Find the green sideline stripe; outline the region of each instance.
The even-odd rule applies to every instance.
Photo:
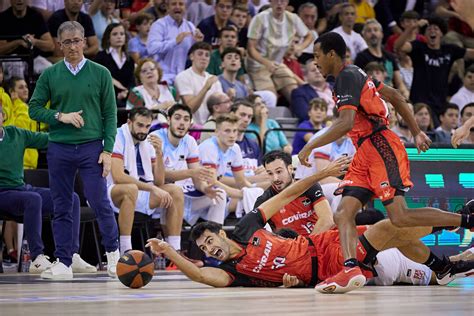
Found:
[[[406,148],[408,154],[409,160],[414,161],[464,161],[474,162],[474,149],[459,149],[439,148],[441,149],[431,148],[426,152],[418,154],[418,153],[416,148]]]

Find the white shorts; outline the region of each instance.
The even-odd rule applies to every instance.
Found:
[[[184,195],[184,212],[183,217],[186,222],[192,226],[195,225],[199,218],[201,218],[208,221],[212,221],[221,224],[223,224],[225,218],[226,208],[226,203],[227,197],[224,191],[221,190],[222,199],[218,199],[212,200],[208,197],[204,195],[196,197],[194,196]]]
[[[404,256],[397,248],[392,248],[387,250],[382,251],[377,254],[377,263],[374,267],[378,275],[378,276],[372,279],[375,284],[380,286],[391,285],[398,283],[401,283],[415,285],[429,285],[430,283],[432,271],[427,266],[413,261]]]
[[[143,213],[141,214],[151,215],[155,213],[156,209],[150,209],[150,192],[146,191],[141,191],[141,189],[138,193],[138,197],[136,203],[135,211],[138,212]],[[114,185],[110,185],[107,189],[107,193],[110,203],[111,206],[114,211],[114,212],[119,213],[119,207],[115,206],[112,200],[111,193],[112,190],[115,185],[113,184]]]

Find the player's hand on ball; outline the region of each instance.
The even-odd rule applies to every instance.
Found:
[[[426,152],[429,148],[432,142],[430,138],[423,132],[421,132],[415,136],[415,143],[418,150],[418,153],[422,152]]]
[[[166,250],[171,249],[171,247],[168,243],[163,240],[157,239],[158,238],[147,239],[147,245],[146,243],[145,247],[149,247],[152,253],[156,255],[158,255],[165,252]]]
[[[326,173],[326,176],[331,176],[338,177],[345,174],[347,171],[352,160],[352,158],[347,156],[343,156],[339,158],[329,163],[329,164],[321,171]]]
[[[287,288],[294,287],[301,285],[301,281],[295,276],[290,275],[287,273],[285,273],[283,277],[283,286]]]

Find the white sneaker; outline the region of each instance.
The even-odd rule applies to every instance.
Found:
[[[107,260],[107,272],[110,277],[115,278],[117,277],[116,268],[118,261],[120,257],[120,253],[118,249],[112,252],[106,252]]]
[[[82,259],[79,254],[75,253],[72,258],[72,264],[71,266],[73,273],[95,273],[97,272],[97,268],[91,265]]]
[[[56,261],[51,264],[51,266],[41,273],[40,277],[44,279],[63,280],[69,280],[73,279],[73,275],[72,268],[66,266],[57,259]]]
[[[44,255],[45,254],[41,254],[36,257],[36,258],[31,264],[29,270],[30,274],[37,274],[41,273],[51,266],[53,264],[49,261],[49,257]]]

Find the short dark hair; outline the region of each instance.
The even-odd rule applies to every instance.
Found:
[[[236,4],[233,9],[232,13],[232,15],[234,11],[239,11],[244,12],[248,14],[249,14],[249,11],[248,7],[242,4]]]
[[[466,68],[465,74],[464,77],[465,75],[466,77],[467,73],[474,73],[474,64],[471,64],[470,66]]]
[[[385,67],[382,63],[374,61],[371,62],[370,62],[364,67],[364,71],[367,73],[370,73],[376,71],[386,72],[386,68]]]
[[[154,19],[152,15],[147,13],[143,13],[139,14],[135,17],[134,22],[135,25],[140,25],[144,23],[149,21],[153,21]]]
[[[220,30],[218,34],[218,38],[221,38],[224,32],[235,32],[237,35],[238,38],[238,32],[237,28],[233,25],[228,25],[226,26],[225,26]]]
[[[408,11],[403,12],[400,17],[400,21],[407,20],[405,19],[410,19],[414,20],[414,19],[418,20],[420,17],[420,16],[417,11],[412,10],[408,10]]]
[[[284,162],[286,166],[292,165],[292,159],[291,155],[287,153],[280,150],[274,150],[264,155],[262,159],[263,165],[265,166],[270,163],[278,159],[280,159]]]
[[[171,118],[176,111],[181,110],[186,112],[189,113],[190,117],[191,120],[193,116],[192,113],[192,111],[189,106],[179,103],[177,103],[175,104],[169,108],[167,114],[168,114],[168,118]]]
[[[447,112],[449,109],[453,109],[459,111],[459,109],[458,105],[457,105],[453,103],[447,103],[444,108],[440,114],[440,116],[444,116]]]
[[[332,49],[341,59],[345,60],[346,46],[346,45],[344,40],[340,34],[333,32],[329,32],[320,36],[315,42],[315,44],[320,43],[320,47],[324,54],[328,54]]]
[[[428,19],[428,26],[433,25],[434,25],[438,26],[441,31],[443,34],[443,35],[447,33],[447,25],[444,19],[440,17],[436,16],[433,16]]]
[[[153,119],[153,112],[149,109],[145,107],[135,107],[130,110],[128,117],[131,121],[134,121],[137,116],[143,116],[148,118]]]
[[[235,47],[226,47],[221,54],[221,60],[224,60],[224,57],[228,54],[234,53],[239,55],[241,61],[242,61],[242,57],[241,53],[239,49]]]
[[[234,100],[233,104],[232,104],[230,112],[233,113],[235,113],[241,105],[244,106],[251,108],[254,112],[254,105],[250,102],[245,99],[239,98],[241,99],[238,99]]]
[[[208,222],[201,222],[194,226],[190,234],[190,239],[195,242],[206,230],[209,230],[210,232],[218,234],[222,228],[222,225],[211,221],[206,221]]]
[[[474,102],[472,102],[467,104],[462,108],[462,109],[460,113],[461,118],[463,116],[466,109],[472,107],[474,107]]]
[[[125,42],[123,46],[122,45],[122,49],[125,54],[128,50],[128,36],[127,29],[124,24],[115,22],[110,24],[106,27],[106,28],[103,34],[101,45],[102,45],[102,49],[105,50],[110,48],[110,36],[113,29],[117,27],[121,26],[124,28],[125,36]]]
[[[202,49],[202,50],[206,50],[210,52],[212,51],[212,47],[209,43],[205,42],[197,42],[193,44],[189,50],[188,55],[188,56],[190,55],[197,50]]]
[[[313,98],[309,103],[309,111],[313,109],[319,109],[325,112],[326,112],[328,108],[328,104],[327,103],[324,99],[320,98],[316,97],[318,98]]]

